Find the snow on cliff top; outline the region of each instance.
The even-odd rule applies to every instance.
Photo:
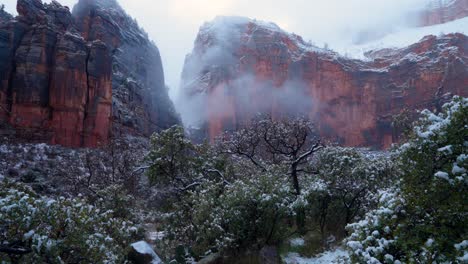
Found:
[[[455,0],[431,0],[428,4],[428,8],[431,9],[435,9],[443,7],[446,7],[451,5],[455,3],[457,1]]]
[[[217,40],[228,41],[230,45],[235,35],[238,39],[242,33],[243,26],[247,24],[252,23],[258,27],[289,36],[296,41],[297,45],[303,49],[316,52],[331,52],[330,50],[318,48],[324,46],[329,46],[329,49],[340,54],[340,55],[356,59],[365,60],[369,59],[364,54],[369,51],[390,48],[398,49],[406,47],[418,42],[426,36],[431,35],[438,36],[442,34],[455,33],[460,33],[468,35],[468,17],[442,24],[425,27],[403,27],[395,29],[393,32],[379,39],[361,44],[354,44],[350,41],[341,40],[333,43],[325,43],[315,39],[313,44],[308,43],[300,39],[294,34],[286,32],[274,23],[237,16],[218,16],[213,21],[205,23],[201,28],[200,33],[206,36],[216,36]]]
[[[272,22],[268,22],[249,18],[240,16],[217,16],[214,20],[205,23],[202,27],[202,29],[209,30],[218,31],[235,26],[240,26],[245,25],[250,23],[254,23],[257,25],[272,31],[282,32],[286,33],[279,26]]]
[[[254,25],[253,33],[258,29],[269,31],[274,34],[278,34],[288,36],[288,38],[296,43],[296,45],[304,51],[309,51],[326,53],[330,53],[331,51],[326,49],[322,49],[310,43],[303,40],[302,37],[294,33],[287,32],[274,23],[240,16],[217,16],[215,19],[209,22],[205,22],[200,29],[199,36],[203,38],[209,36],[214,36],[219,44],[222,43],[224,47],[234,47],[233,42],[239,41],[245,32],[245,26],[250,24]]]
[[[460,33],[468,35],[468,17],[467,17],[446,23],[427,27],[411,28],[404,28],[397,30],[393,33],[389,34],[382,38],[374,41],[358,45],[343,45],[339,43],[333,43],[329,46],[334,50],[343,55],[358,59],[366,59],[364,53],[368,51],[389,48],[403,48],[418,42],[424,37],[429,35],[433,35],[437,36],[442,34],[455,33]]]

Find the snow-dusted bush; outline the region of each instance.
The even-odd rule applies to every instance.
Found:
[[[151,148],[146,158],[150,163],[147,173],[150,179],[153,184],[178,184],[172,187],[182,187],[191,182],[196,175],[199,164],[197,163],[196,146],[187,138],[185,136],[183,127],[175,126],[154,135],[151,138]]]
[[[135,196],[129,195],[125,187],[119,184],[113,184],[96,192],[97,200],[94,201],[94,204],[102,210],[105,210],[111,212],[111,216],[115,218],[128,219],[132,220],[136,220],[136,207]]]
[[[468,225],[466,200],[468,202],[468,180],[467,176],[468,166],[468,99],[455,97],[452,102],[446,104],[440,114],[434,114],[427,110],[422,112],[422,117],[414,129],[415,133],[410,141],[402,146],[398,152],[402,175],[398,190],[391,196],[387,195],[382,199],[380,208],[369,213],[365,221],[348,226],[352,232],[348,245],[352,250],[354,260],[358,262],[388,263],[407,262],[425,263],[466,261],[468,257],[466,243],[468,235],[466,229]]]
[[[284,238],[288,226],[284,224],[286,219],[292,216],[295,197],[291,186],[286,178],[273,173],[265,172],[258,175],[253,175],[226,184],[219,182],[206,182],[187,196],[183,205],[170,217],[169,235],[176,239],[185,238],[188,247],[198,256],[202,255],[208,250],[228,252],[237,250],[258,249],[267,244],[274,244]]]
[[[215,155],[207,144],[200,145],[194,144],[185,136],[183,127],[175,126],[156,134],[151,137],[151,147],[149,152],[146,157],[146,160],[149,164],[147,174],[151,182],[156,185],[165,186],[169,185],[172,190],[180,196],[186,192],[192,190],[207,180],[214,179],[221,180],[227,167],[222,155]]]
[[[320,152],[315,159],[312,167],[316,168],[316,183],[307,189],[307,195],[309,214],[320,226],[322,234],[325,235],[326,231],[331,229],[336,234],[343,232],[346,224],[350,223],[376,205],[375,198],[379,190],[386,187],[395,176],[395,167],[389,156],[382,155],[378,156],[367,155],[352,148],[330,147]],[[318,184],[320,188],[316,188]]]
[[[0,184],[0,242],[0,259],[14,261],[20,259],[25,263],[121,263],[125,260],[126,249],[130,243],[140,238],[139,228],[129,221],[119,218],[113,218],[113,211],[104,211],[87,203],[85,199],[77,198],[72,199],[61,197],[57,199],[51,199],[39,196],[26,186],[4,182]]]
[[[39,194],[59,196],[74,196],[81,194],[91,199],[99,198],[95,193],[111,185],[122,185],[128,194],[138,195],[142,193],[141,187],[147,187],[140,180],[141,171],[136,170],[137,164],[140,165],[145,153],[147,144],[146,140],[138,138],[126,137],[125,138],[113,139],[107,147],[96,149],[74,149],[54,145],[40,144],[27,144],[9,143],[0,138],[0,174],[13,181],[20,181],[30,186]]]
[[[348,225],[347,227],[352,233],[345,243],[350,251],[351,258],[354,263],[369,263],[373,264],[384,263],[400,263],[399,261],[403,260],[401,251],[397,243],[398,236],[396,235],[399,229],[399,221],[407,214],[405,210],[404,201],[398,191],[394,190],[386,190],[379,193],[379,205],[378,209],[373,210],[366,214],[365,218],[359,222]]]
[[[254,121],[249,127],[220,138],[215,146],[194,144],[186,138],[182,127],[173,127],[152,136],[150,153],[145,157],[149,164],[147,173],[152,183],[164,186],[172,195],[166,212],[169,216],[167,227],[168,238],[173,238],[172,242],[184,244],[197,256],[203,255],[208,250],[227,251],[243,249],[252,249],[278,241],[286,228],[304,229],[304,212],[301,201],[301,178],[305,175],[309,159],[323,147],[315,134],[311,123],[303,119],[293,119],[275,120],[267,118]],[[296,225],[292,224],[291,216],[296,216]]]

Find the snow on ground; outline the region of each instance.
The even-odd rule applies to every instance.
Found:
[[[338,248],[333,251],[328,251],[323,253],[316,257],[310,258],[306,258],[302,257],[297,253],[290,253],[285,257],[283,259],[286,264],[324,264],[333,263],[337,264],[342,263],[346,263],[349,258],[348,252],[341,248]]]
[[[402,48],[418,42],[424,37],[430,35],[438,36],[442,34],[457,33],[462,33],[468,36],[468,17],[442,24],[426,27],[400,28],[380,39],[359,45],[355,45],[347,43],[331,43],[330,46],[333,50],[343,55],[358,59],[366,59],[364,53],[371,50],[376,50],[386,48]]]

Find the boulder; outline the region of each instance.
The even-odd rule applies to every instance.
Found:
[[[159,257],[157,255],[149,244],[144,241],[142,241],[131,244],[131,249],[128,255],[128,259],[131,263],[138,264],[161,264],[163,263]]]

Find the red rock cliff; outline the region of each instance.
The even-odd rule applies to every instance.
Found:
[[[225,130],[236,129],[247,123],[257,112],[268,113],[275,117],[286,115],[305,115],[315,120],[322,136],[348,146],[372,146],[380,148],[387,147],[397,140],[398,135],[392,125],[392,117],[407,108],[411,109],[432,108],[440,106],[442,100],[453,94],[468,95],[468,60],[466,54],[468,47],[468,38],[460,34],[453,34],[440,37],[429,36],[409,47],[384,53],[374,52],[367,55],[373,57],[372,62],[347,59],[333,52],[314,47],[306,43],[298,36],[286,33],[275,25],[243,18],[221,17],[202,27],[196,40],[194,50],[186,59],[182,84],[188,113],[196,112],[203,118],[187,121],[202,124],[210,138],[214,138]],[[184,113],[185,118],[190,118],[190,114]]]
[[[420,12],[418,21],[416,26],[428,26],[440,24],[463,18],[468,16],[468,0],[431,0],[427,8]]]
[[[11,134],[15,137],[30,140],[36,140],[75,147],[94,147],[107,144],[112,133],[130,133],[142,135],[148,135],[160,127],[166,127],[178,122],[165,89],[161,63],[157,49],[115,1],[83,0],[78,3],[76,14],[72,15],[69,9],[54,1],[50,4],[44,4],[39,0],[18,0],[17,7],[18,15],[15,19],[7,18],[0,20],[0,132]],[[139,54],[130,54],[134,59],[144,57],[148,64],[125,60],[118,55],[129,50],[131,35],[138,35],[139,44],[142,48]],[[124,67],[138,69],[146,75],[137,75],[130,71],[118,70]],[[121,83],[130,78],[135,83],[134,88]],[[147,75],[157,76],[159,82],[146,78]],[[133,121],[129,122],[122,118],[121,111]],[[146,102],[142,98],[148,98]]]
[[[85,39],[92,40],[99,40],[107,44],[112,52],[112,67],[113,105],[112,114],[114,121],[113,134],[129,133],[147,136],[158,130],[164,129],[180,122],[165,85],[163,67],[158,48],[149,40],[148,36],[138,25],[120,6],[115,0],[80,0],[73,10],[77,28]]]

